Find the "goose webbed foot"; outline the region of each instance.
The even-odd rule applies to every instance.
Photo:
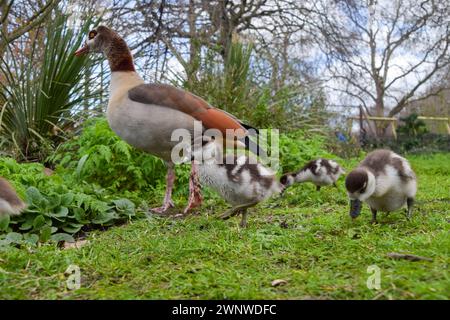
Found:
[[[173,208],[175,206],[172,200],[171,200],[168,202],[163,204],[163,206],[149,209],[151,210],[151,211],[159,214],[163,214],[164,213],[171,208]]]
[[[171,198],[172,194],[173,184],[174,186],[175,176],[174,165],[171,163],[167,163],[168,169],[167,175],[166,178],[166,190],[163,205],[160,207],[158,207],[150,209],[151,211],[159,214],[163,214],[164,213],[169,209],[175,206]]]

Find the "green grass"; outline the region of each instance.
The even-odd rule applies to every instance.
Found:
[[[362,215],[353,223],[348,215],[347,201],[342,179],[338,193],[335,188],[324,188],[318,194],[312,185],[300,185],[289,190],[284,199],[274,199],[255,208],[249,219],[249,227],[243,230],[238,227],[239,217],[223,222],[216,217],[225,210],[224,202],[209,198],[199,214],[183,219],[153,217],[103,231],[95,231],[88,236],[89,244],[79,249],[62,250],[51,244],[34,247],[11,248],[0,253],[0,298],[5,299],[419,299],[450,299],[449,251],[450,247],[450,154],[428,156],[409,157],[420,181],[417,202],[412,221],[407,221],[402,211],[379,215],[379,225],[370,225],[370,211],[365,205]],[[81,288],[73,291],[67,289],[65,271],[71,263],[81,268]],[[368,276],[367,267],[376,264],[381,270],[381,290],[369,290],[366,285]],[[423,261],[393,260],[386,256],[390,252],[408,253],[432,258],[433,262]],[[276,279],[286,279],[287,285],[272,287],[271,282]],[[358,162],[354,160],[343,165],[349,169]],[[286,221],[287,229],[279,224]]]

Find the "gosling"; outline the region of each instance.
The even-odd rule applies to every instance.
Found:
[[[345,173],[341,166],[336,162],[332,160],[322,159],[317,159],[309,162],[301,169],[294,173],[288,173],[283,175],[280,179],[280,181],[284,186],[286,188],[296,183],[308,182],[312,182],[316,187],[317,191],[319,191],[321,187],[331,185],[337,187],[336,183],[340,176],[340,175]]]
[[[195,148],[192,154],[194,159],[199,162],[198,169],[200,182],[214,190],[222,196],[233,207],[225,212],[219,217],[225,220],[237,215],[241,213],[242,217],[240,227],[247,227],[247,209],[267,199],[273,195],[281,193],[283,187],[276,177],[276,174],[271,170],[255,160],[245,155],[228,155],[224,156],[222,150],[222,144],[209,137],[203,136],[203,148]]]
[[[375,150],[367,155],[357,168],[350,172],[346,178],[345,184],[350,201],[350,216],[354,219],[360,214],[362,201],[366,202],[370,207],[372,214],[372,224],[377,222],[376,216],[378,211],[392,212],[407,204],[407,219],[411,218],[414,201],[417,189],[417,183],[416,176],[409,163],[406,159],[391,151],[387,150]]]

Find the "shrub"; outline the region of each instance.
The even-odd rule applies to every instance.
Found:
[[[54,154],[47,159],[52,164],[73,174],[88,183],[94,183],[106,188],[117,191],[128,190],[132,191],[150,187],[155,188],[163,183],[166,171],[165,165],[162,160],[144,152],[135,149],[115,134],[110,128],[105,118],[95,118],[87,121],[83,126],[83,130],[80,135],[74,137],[59,147]]]
[[[283,173],[298,170],[307,162],[321,157],[331,159],[338,159],[336,156],[326,151],[326,136],[323,134],[306,134],[305,131],[300,130],[285,134],[280,134],[280,163]]]
[[[44,242],[50,240],[57,241],[73,241],[73,235],[92,228],[109,226],[126,221],[136,215],[135,205],[132,201],[110,193],[98,186],[79,183],[69,175],[60,175],[56,173],[50,176],[44,175],[44,166],[40,164],[18,164],[15,160],[8,158],[0,158],[0,176],[8,178],[17,189],[19,194],[26,200],[28,207],[25,212],[18,216],[11,217],[7,216],[0,218],[0,246],[11,243],[20,244],[25,242],[34,244],[39,241]]]
[[[425,133],[415,136],[402,133],[397,136],[397,139],[387,138],[382,140],[380,139],[368,139],[364,148],[370,150],[380,148],[387,148],[401,154],[424,154],[431,153],[450,152],[450,135],[443,135],[431,133]]]
[[[15,51],[19,48],[10,48],[4,60],[0,61],[0,71],[5,77],[4,81],[0,81],[0,101],[3,106],[0,118],[0,129],[1,137],[17,159],[28,160],[43,160],[52,151],[54,146],[62,141],[59,133],[71,127],[73,123],[72,119],[77,112],[76,107],[82,100],[92,97],[83,93],[85,87],[92,84],[86,75],[91,73],[92,68],[85,58],[78,58],[74,56],[74,52],[81,44],[87,31],[92,23],[92,19],[85,19],[79,31],[68,27],[67,16],[59,13],[53,21],[49,22],[45,28],[39,31],[39,36],[34,37],[27,53],[17,55]],[[43,50],[39,50],[41,44]]]

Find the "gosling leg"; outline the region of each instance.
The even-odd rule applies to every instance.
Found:
[[[414,199],[412,198],[407,198],[407,219],[410,220],[412,216],[412,211],[414,203]]]
[[[372,208],[371,207],[372,217],[371,223],[373,224],[377,223],[377,210]]]
[[[242,219],[240,223],[240,227],[242,228],[246,228],[247,226],[247,208],[243,209],[241,209]]]
[[[257,202],[253,202],[253,203],[244,204],[242,205],[236,206],[228,210],[223,214],[220,217],[221,219],[226,220],[233,216],[237,215],[242,209],[244,209],[248,208],[257,204]]]

